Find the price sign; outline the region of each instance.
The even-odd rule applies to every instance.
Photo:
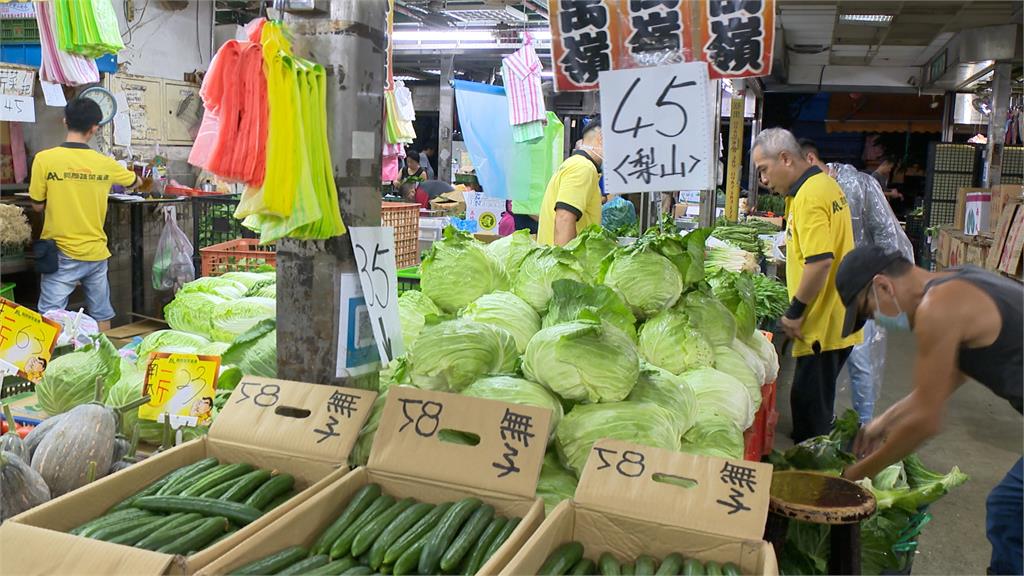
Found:
[[[685,63],[666,66],[610,71],[600,73],[602,126],[606,191],[612,194],[708,189],[711,182],[711,163],[717,161],[708,132],[707,67],[704,63]]]
[[[0,298],[0,358],[11,372],[16,372],[19,376],[35,383],[39,382],[51,357],[61,330],[61,324],[44,317],[38,313],[4,298]]]
[[[153,353],[145,377],[143,394],[150,395],[150,402],[139,408],[139,419],[163,421],[164,415],[168,414],[173,418],[184,419],[186,424],[192,426],[209,426],[212,418],[213,401],[220,364],[220,356],[168,353]]]
[[[40,84],[44,95],[44,100],[47,106],[56,107],[63,107],[67,105],[66,98],[63,92],[63,85],[40,80]]]
[[[404,344],[401,333],[398,311],[397,277],[394,246],[394,229],[389,227],[357,227],[348,229],[350,233],[360,281],[379,354],[385,365],[404,354]]]
[[[479,232],[489,234],[497,234],[500,220],[502,215],[505,211],[506,203],[504,199],[491,198],[482,193],[474,192],[464,192],[463,195],[466,202],[466,218],[477,222]]]
[[[34,99],[30,96],[20,96],[0,94],[0,121],[35,123]]]

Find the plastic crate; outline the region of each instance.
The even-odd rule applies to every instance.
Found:
[[[258,239],[237,239],[200,249],[202,276],[218,276],[226,272],[243,271],[254,272],[265,271],[276,267],[276,249],[274,245],[261,246]]]
[[[210,196],[192,196],[193,208],[193,243],[196,249],[199,249],[241,238],[257,238],[258,234],[241,225],[241,221],[234,218],[234,213],[240,200],[240,195],[214,195]]]
[[[38,43],[39,39],[39,34],[36,19],[0,19],[0,41],[6,42],[29,43]]]
[[[388,202],[382,202],[381,225],[394,228],[396,266],[400,269],[418,265],[420,261],[419,252],[419,204]]]
[[[413,290],[418,291],[420,287],[419,265],[410,267],[397,270],[397,286],[399,295],[407,291]]]
[[[14,295],[15,283],[2,283],[0,286],[0,296],[14,302]]]
[[[762,455],[760,447],[762,443],[756,424],[744,432],[744,460],[757,462],[761,460]]]

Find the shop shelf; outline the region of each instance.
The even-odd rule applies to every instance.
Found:
[[[274,245],[260,246],[259,240],[245,238],[226,242],[200,249],[202,276],[218,276],[227,272],[240,271],[247,271],[252,272],[265,271],[276,267],[276,249]]]

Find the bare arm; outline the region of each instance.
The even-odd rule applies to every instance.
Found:
[[[556,208],[555,213],[555,220],[554,241],[555,245],[563,246],[573,240],[577,236],[576,226],[578,218],[575,214],[566,209]]]
[[[809,304],[814,300],[824,287],[827,281],[830,269],[833,261],[833,257],[829,257],[809,263],[805,263],[804,272],[796,293],[796,298],[805,303]]]

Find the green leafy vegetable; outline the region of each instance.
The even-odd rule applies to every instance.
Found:
[[[216,307],[211,318],[211,336],[213,340],[224,342],[232,342],[236,338],[264,319],[274,319],[276,315],[276,300],[268,298],[254,297],[245,297]]]
[[[736,321],[737,337],[743,339],[749,336],[754,330],[756,326],[755,301],[752,275],[748,273],[735,273],[722,270],[710,275],[708,280],[713,296],[729,309]]]
[[[756,315],[759,320],[776,320],[781,317],[788,307],[789,297],[786,286],[780,282],[761,274],[757,274],[752,277],[754,287],[755,305]]]
[[[467,319],[505,329],[515,338],[516,346],[520,353],[524,352],[529,341],[541,328],[541,317],[530,305],[512,293],[500,291],[482,296],[470,304],[463,312],[463,316]]]
[[[539,384],[524,379],[511,376],[492,376],[478,380],[464,389],[462,395],[519,404],[534,406],[551,410],[550,428],[549,433],[553,434],[555,429],[563,416],[563,408],[558,399],[547,389]]]
[[[429,317],[442,315],[440,308],[422,292],[418,290],[409,290],[400,295],[398,301],[398,309],[401,329],[406,348],[410,347],[418,337]]]
[[[593,286],[568,279],[562,279],[552,282],[553,294],[549,303],[548,312],[542,322],[545,329],[556,324],[575,321],[588,314],[601,318],[617,327],[636,341],[636,319],[619,294],[609,287],[602,285]]]
[[[574,474],[562,466],[556,451],[550,449],[545,455],[536,490],[536,495],[544,501],[545,509],[545,514],[549,514],[561,501],[570,499],[574,496],[578,481]]]
[[[683,435],[680,449],[683,452],[727,459],[743,459],[745,448],[743,432],[735,422],[728,417],[712,412],[700,414],[690,429]]]
[[[258,322],[250,329],[236,338],[226,351],[222,355],[222,363],[230,365],[235,365],[246,375],[251,375],[275,378],[277,374],[276,321],[272,319],[265,319]]]
[[[599,225],[590,225],[583,230],[572,240],[565,247],[579,262],[585,274],[587,280],[592,282],[597,279],[602,267],[602,261],[618,247],[617,237]]]
[[[67,411],[77,406],[95,400],[97,378],[101,379],[105,388],[104,395],[120,376],[120,358],[116,349],[104,334],[100,334],[94,338],[92,343],[78,350],[58,357],[51,360],[41,380],[35,388],[39,404],[48,415],[53,416]]]
[[[228,302],[229,300],[207,292],[195,291],[193,292],[179,292],[174,299],[164,307],[164,316],[171,328],[175,330],[187,332],[209,338],[211,330],[211,318],[214,310]]]
[[[683,282],[678,270],[671,261],[652,250],[644,249],[642,245],[638,244],[631,247],[623,249],[614,256],[603,275],[603,283],[618,291],[637,317],[644,318],[653,316],[675,304],[679,298],[683,287]]]
[[[714,366],[715,353],[710,344],[698,330],[691,325],[685,314],[669,309],[658,314],[646,322],[641,328],[639,334],[639,350],[647,361],[674,374],[681,374],[689,370]]]
[[[683,436],[693,425],[697,415],[697,405],[695,393],[683,378],[655,366],[648,364],[642,368],[636,385],[626,399],[635,402],[647,402],[665,409],[677,427],[677,436]]]
[[[426,389],[459,392],[484,375],[510,373],[515,370],[518,354],[513,336],[506,330],[466,319],[444,320],[436,324],[426,326],[412,345],[408,353],[411,381],[415,386]]]
[[[532,250],[524,259],[513,285],[513,292],[533,307],[539,313],[545,313],[553,293],[552,284],[559,279],[569,279],[584,282],[584,273],[578,261],[571,254],[561,247],[546,246]]]
[[[684,379],[695,392],[697,403],[697,422],[704,421],[709,413],[717,414],[728,418],[738,426],[740,430],[746,430],[753,422],[755,410],[743,384],[731,376],[712,368],[702,368],[688,371],[681,375]]]
[[[736,336],[736,322],[730,311],[720,302],[705,292],[699,290],[695,290],[686,294],[677,305],[677,309],[681,310],[689,319],[691,325],[699,327],[701,333],[712,346],[729,346]]]
[[[485,249],[495,262],[499,264],[506,275],[511,285],[517,276],[522,262],[530,251],[537,247],[528,230],[523,229],[485,245]]]
[[[195,353],[209,345],[210,341],[203,337],[195,334],[174,330],[159,330],[144,337],[137,349],[139,367],[144,367],[149,361],[149,355],[154,352],[166,352]]]
[[[456,312],[483,295],[506,288],[507,281],[500,265],[488,255],[482,244],[466,233],[460,232],[449,226],[444,231],[444,239],[434,243],[421,263],[421,289],[438,307],[447,312]]]
[[[649,446],[679,451],[680,439],[676,432],[678,427],[666,410],[647,402],[624,401],[595,404],[580,404],[573,408],[562,420],[556,432],[556,444],[562,461],[577,474],[581,473],[594,443],[601,439],[609,438]]]
[[[219,276],[202,277],[183,285],[176,296],[193,292],[201,292],[215,295],[228,300],[233,300],[243,297],[247,290],[246,286],[239,282]]]

